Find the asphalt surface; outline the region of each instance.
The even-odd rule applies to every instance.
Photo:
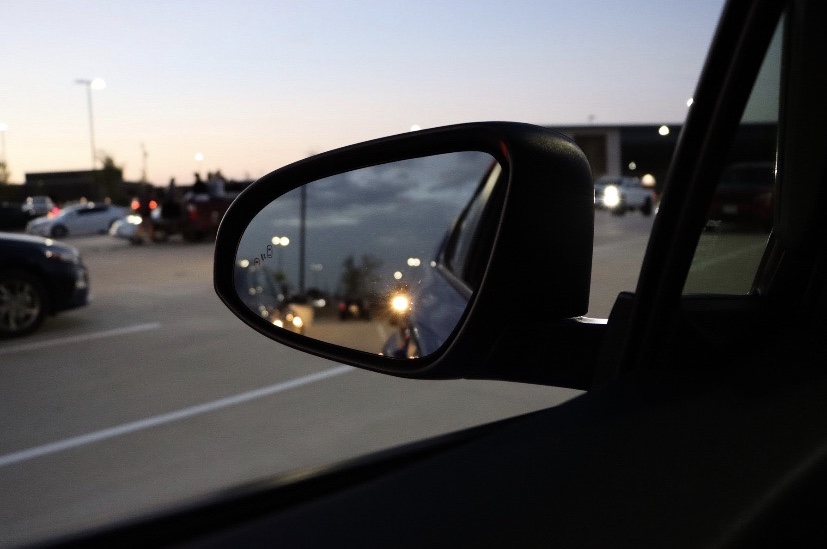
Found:
[[[551,406],[577,395],[577,391],[498,382],[463,381],[427,382],[404,380],[357,370],[297,352],[254,333],[224,308],[212,290],[212,245],[179,242],[138,246],[104,236],[67,240],[81,249],[90,271],[93,299],[89,306],[48,319],[38,334],[0,343],[0,493],[0,546],[18,545],[165,509],[233,486],[349,458],[399,444]],[[606,317],[618,291],[633,290],[653,219],[634,214],[619,218],[600,213],[597,217],[591,316]]]

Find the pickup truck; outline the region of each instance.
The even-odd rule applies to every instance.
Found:
[[[615,215],[624,215],[627,211],[638,210],[645,216],[651,215],[654,210],[656,202],[656,194],[654,188],[643,185],[641,179],[637,177],[617,176],[602,176],[594,183],[594,204],[596,208],[606,209]]]

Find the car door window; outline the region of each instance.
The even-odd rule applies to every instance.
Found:
[[[717,187],[709,207],[707,222],[697,246],[684,287],[684,294],[711,294],[744,295],[750,292],[760,263],[765,252],[772,227],[776,189],[783,179],[776,172],[778,141],[779,102],[781,79],[783,20],[778,27],[755,83],[727,162],[719,175]]]

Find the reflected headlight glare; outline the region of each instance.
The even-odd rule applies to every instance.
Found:
[[[410,301],[406,296],[402,295],[397,295],[392,298],[391,305],[392,309],[397,312],[404,312],[408,310],[410,306]]]
[[[301,318],[295,315],[292,321],[293,326],[297,328],[301,328],[303,326],[303,322]]]
[[[63,249],[51,248],[44,251],[45,256],[50,259],[67,262],[68,263],[77,263],[79,260],[79,254],[73,251]]]
[[[281,319],[277,319],[273,321],[273,324],[277,327],[282,328],[284,327],[283,322]]]
[[[620,195],[619,191],[617,187],[613,185],[610,185],[604,188],[603,195],[603,201],[604,205],[610,208],[617,206],[620,202]]]

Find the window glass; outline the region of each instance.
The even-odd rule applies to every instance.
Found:
[[[595,182],[602,176],[639,178],[652,192],[619,195],[623,209],[597,208],[589,316],[607,317],[620,291],[634,290],[657,208],[656,195],[660,188],[725,1],[609,3],[577,0],[492,2],[294,2],[216,1],[199,10],[184,2],[166,2],[149,11],[143,3],[88,0],[80,11],[70,2],[3,1],[5,51],[0,116],[0,203],[47,196],[64,210],[61,217],[19,226],[18,231],[49,232],[56,223],[51,264],[79,262],[65,292],[92,295],[87,305],[48,315],[33,334],[0,340],[0,488],[0,547],[38,545],[51,538],[160,512],[234,490],[236,486],[345,461],[376,451],[555,405],[579,393],[568,389],[491,381],[424,382],[363,372],[275,343],[236,319],[214,294],[212,231],[229,201],[259,177],[315,153],[410,130],[485,120],[519,121],[549,127],[571,136],[588,157]],[[449,187],[413,197],[388,183],[373,190],[355,184],[348,196],[354,209],[330,202],[329,243],[359,227],[355,214],[397,220],[392,230],[371,232],[383,245],[400,251],[400,270],[415,277],[429,266],[436,248],[422,233],[443,236],[453,221],[432,215],[451,195]],[[303,275],[287,280],[316,319],[329,314],[332,332],[384,339],[381,316],[340,318],[337,291],[348,268],[307,255]],[[80,216],[81,198],[122,207],[155,200],[167,215],[171,197],[183,216],[120,219],[112,233],[81,235],[72,228],[100,215]],[[298,233],[302,213],[299,200],[280,225],[273,263],[300,255]],[[459,275],[490,251],[461,237],[451,257]],[[532,241],[535,253],[516,259],[527,272],[541,261],[562,269],[551,240]],[[518,300],[547,300],[556,289],[528,284],[506,289]],[[415,237],[429,243],[422,255],[395,238],[402,226],[425,231]],[[291,288],[248,285],[263,299]],[[500,322],[519,323],[504,310]],[[560,184],[553,173],[545,184]]]
[[[782,25],[779,24],[750,97],[728,160],[720,175],[714,196],[710,204],[706,226],[697,246],[684,289],[684,294],[707,293],[738,295],[749,293],[758,267],[766,247],[773,222],[779,103],[779,94],[781,82]]]

